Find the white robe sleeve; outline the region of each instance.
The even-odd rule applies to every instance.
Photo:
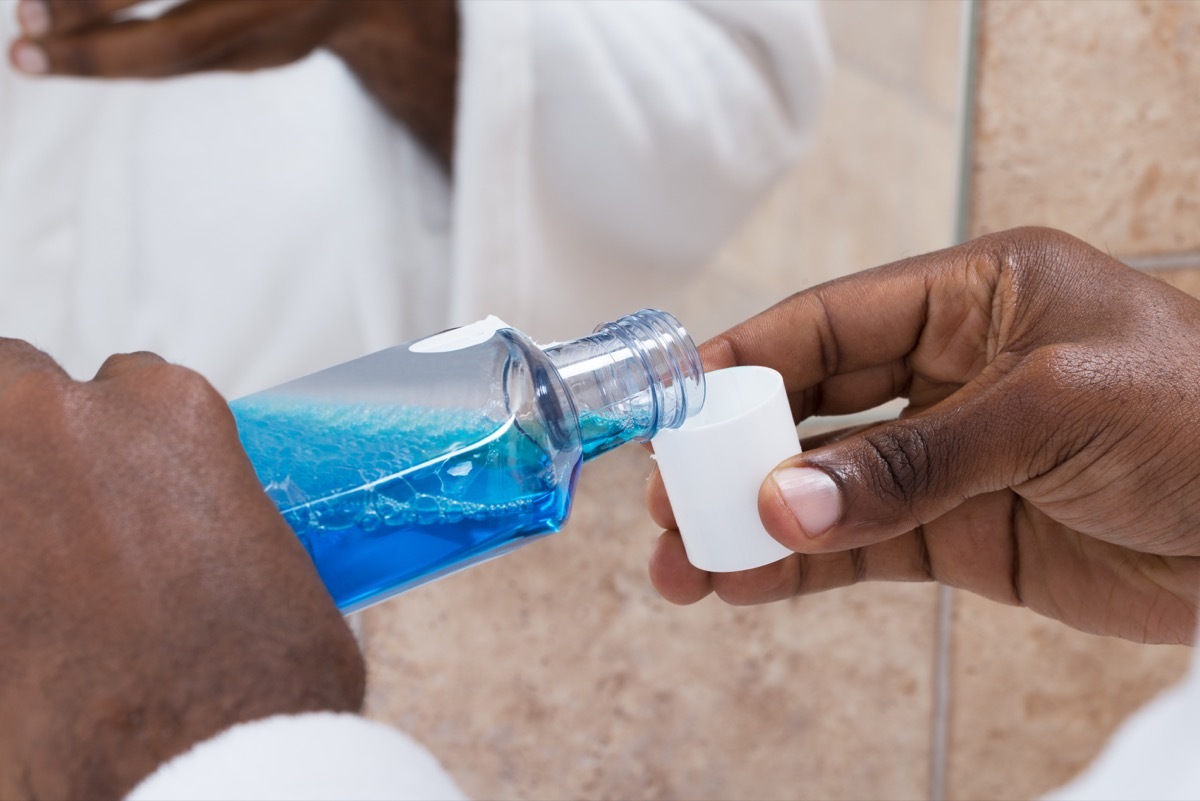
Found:
[[[463,41],[455,163],[455,266],[452,317],[459,324],[493,312],[532,334],[554,306],[570,311],[558,318],[598,324],[594,316],[668,297],[660,290],[706,260],[730,237],[769,188],[794,163],[813,121],[831,56],[816,3],[749,0],[621,2],[462,2]],[[575,329],[550,331],[552,337],[579,334]],[[608,268],[615,263],[627,271],[613,275]]]
[[[451,322],[458,325],[494,312],[539,337],[578,335],[602,320],[648,305],[670,306],[667,291],[682,270],[704,261],[730,236],[773,182],[793,163],[815,112],[830,56],[815,3],[726,0],[626,2],[462,2],[462,57],[456,132]],[[132,800],[203,799],[461,799],[463,795],[428,752],[394,729],[351,715],[313,714],[267,719],[234,727],[159,768],[127,797]]]
[[[1200,798],[1200,666],[1194,663],[1183,681],[1163,693],[1124,722],[1095,761],[1072,782],[1047,796],[1047,801],[1116,801],[1142,799],[1169,801]]]
[[[234,726],[158,768],[126,797],[128,801],[183,801],[187,799],[262,801],[269,799],[347,799],[409,801],[457,801],[466,798],[436,761],[423,747],[393,728],[352,714],[310,713],[291,716],[277,716]]]
[[[540,4],[534,20],[535,126],[536,159],[548,200],[582,228],[629,253],[640,253],[670,264],[690,264],[704,259],[719,247],[782,171],[791,165],[815,113],[826,57],[816,5],[736,0],[732,2],[568,3]]]

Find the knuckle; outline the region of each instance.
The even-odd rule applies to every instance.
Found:
[[[97,16],[99,12],[99,0],[48,0],[47,7],[53,26],[59,29],[72,26]]]
[[[868,451],[868,457],[875,463],[868,473],[874,485],[873,489],[878,495],[910,504],[926,490],[933,481],[933,461],[926,437],[919,427],[914,426],[896,425],[865,433],[862,439]]]
[[[244,29],[236,16],[221,15],[207,20],[188,20],[160,19],[154,23],[157,35],[143,43],[145,65],[159,76],[165,76],[204,67],[216,60],[233,52],[242,41],[255,39],[249,23]]]
[[[822,373],[828,377],[840,373],[843,356],[834,317],[820,287],[813,292],[804,296],[811,310],[808,316],[817,322],[818,341]]]
[[[136,352],[113,354],[106,358],[100,368],[100,372],[117,370],[143,362],[164,363],[163,359],[156,354],[146,351],[136,351]]]
[[[156,397],[176,412],[194,419],[215,420],[224,417],[231,417],[224,399],[202,375],[188,368],[161,361],[139,371],[137,377],[144,382],[143,391]]]
[[[1076,237],[1057,229],[1041,226],[1024,226],[984,236],[975,241],[980,254],[992,264],[1015,278],[1018,286],[1033,280],[1055,275],[1072,266],[1077,259],[1077,254],[1088,246]]]
[[[208,381],[200,374],[188,368],[165,363],[150,368],[166,388],[188,406],[203,407],[222,402],[220,396]]]
[[[1071,343],[1041,346],[1027,355],[1019,368],[1020,391],[1011,392],[1007,423],[1014,429],[1025,430],[1024,448],[1044,466],[1035,472],[1048,469],[1044,463],[1058,464],[1066,461],[1090,443],[1107,441],[1114,430],[1113,425],[1136,403],[1143,391],[1136,368],[1117,354],[1080,344]]]
[[[34,361],[49,358],[46,353],[27,341],[20,339],[0,336],[0,355],[9,358],[14,358],[21,361]]]
[[[723,602],[733,606],[749,606],[763,603],[765,599],[765,594],[759,582],[752,576],[742,573],[729,573],[725,574],[713,574],[713,590]]]
[[[16,374],[7,377],[3,392],[0,396],[0,419],[11,432],[16,426],[25,434],[36,432],[43,436],[47,430],[57,430],[62,428],[61,423],[69,419],[76,385],[65,373],[50,364],[24,366]]]
[[[792,557],[769,565],[740,572],[712,574],[711,586],[721,600],[733,606],[746,606],[770,603],[789,598],[795,594],[799,585],[799,557]]]
[[[163,26],[157,21],[137,23],[137,27],[104,29],[89,31],[46,43],[45,47],[53,72],[86,77],[142,78],[159,78],[174,75],[187,63],[192,51],[175,26]]]
[[[1100,399],[1122,394],[1130,387],[1132,378],[1122,358],[1110,351],[1076,343],[1055,343],[1038,347],[1025,357],[1023,366],[1030,375],[1027,384],[1030,392],[1039,402],[1051,408],[1058,408],[1079,398]]]
[[[1064,425],[1081,420],[1103,421],[1121,409],[1126,409],[1147,399],[1147,394],[1154,394],[1147,370],[1156,370],[1153,358],[1135,364],[1124,354],[1106,349],[1071,343],[1044,346],[1035,350],[1029,358],[1033,389],[1029,395],[1041,404],[1041,408],[1057,415]]]
[[[60,41],[47,43],[45,47],[47,56],[52,66],[50,71],[62,74],[88,77],[101,75],[101,66],[90,42],[79,38],[71,38]]]
[[[22,367],[18,373],[7,380],[6,394],[31,398],[52,398],[65,394],[71,382],[61,371],[49,364],[37,364]]]
[[[993,248],[1010,258],[1017,258],[1041,251],[1069,249],[1083,245],[1082,241],[1061,230],[1045,226],[1021,226],[981,237],[978,241],[988,247]]]

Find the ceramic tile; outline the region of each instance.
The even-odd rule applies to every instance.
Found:
[[[959,25],[965,4],[956,0],[836,0],[823,4],[823,12],[839,62],[843,67],[861,73],[902,94],[917,107],[952,120],[957,110]]]
[[[703,274],[717,274],[763,300],[760,309],[798,290],[827,280],[908,256],[944,247],[952,242],[956,185],[958,142],[954,122],[915,105],[910,97],[864,73],[840,67],[833,74],[821,120],[806,156],[776,189],[755,216]]]
[[[962,591],[955,593],[955,627],[952,648],[953,664],[947,799],[994,801],[1037,797],[1065,783],[1093,759],[1122,720],[1184,673],[1192,652],[1184,646],[1147,646],[1117,639],[1084,634],[1023,609],[998,605]]]
[[[364,614],[370,671],[369,714],[402,726],[437,753],[471,796],[479,798],[748,799],[927,798],[935,590],[931,585],[868,585],[764,607],[734,609],[711,598],[686,609],[668,605],[651,590],[643,564],[657,531],[642,510],[641,491],[649,460],[637,448],[608,454],[585,470],[573,519],[563,532],[516,553],[400,597]]]
[[[1062,228],[1118,255],[1136,255],[1200,249],[1200,91],[1200,3],[1177,0],[1150,2],[1067,1],[1048,3],[1024,2],[984,2],[981,6],[981,35],[975,146],[971,197],[973,234],[1025,224],[1042,224]]]
[[[644,452],[627,447],[585,468],[573,517],[563,532],[503,558],[407,594],[364,614],[364,637],[370,668],[369,713],[411,732],[440,756],[473,798],[928,799],[936,589],[928,585],[867,585],[760,608],[733,609],[712,598],[688,608],[673,607],[660,600],[649,585],[644,564],[657,531],[643,511],[641,493],[648,462]],[[811,150],[719,257],[683,286],[673,311],[703,340],[804,286],[948,243],[952,234],[956,145],[951,110],[957,49],[956,4],[871,4],[866,17],[840,3],[829,9],[835,49],[842,55]]]
[[[1060,227],[1119,255],[1145,258],[1195,249],[1200,239],[1195,223],[1200,207],[1200,98],[1193,89],[1200,76],[1200,5],[1184,2],[986,2],[980,5],[979,64],[971,177],[969,230],[975,234],[1029,223]],[[1061,785],[1088,763],[1124,718],[1180,676],[1190,660],[1188,648],[1149,646],[1082,634],[1024,610],[1000,606],[964,593],[955,593],[947,797],[955,799],[1029,798]],[[1175,270],[1161,276],[1190,292],[1200,288],[1193,273]]]

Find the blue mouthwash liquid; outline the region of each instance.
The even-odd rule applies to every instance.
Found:
[[[567,515],[580,461],[558,466],[514,415],[499,421],[479,417],[476,411],[360,404],[346,405],[261,396],[231,403],[247,451],[264,487],[305,546],[339,608],[349,613],[414,586],[499,555],[558,528]]]
[[[647,440],[663,427],[677,427],[703,403],[703,369],[693,342],[677,320],[664,312],[645,309],[598,328],[589,336],[543,347],[495,318],[367,355],[231,402],[242,442],[269,496],[305,546],[339,608],[349,613],[423,583],[496,556],[559,528],[568,515],[580,464],[631,440]]]

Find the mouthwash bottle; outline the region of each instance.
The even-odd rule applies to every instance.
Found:
[[[567,518],[581,464],[628,441],[650,439],[659,429],[678,427],[704,403],[704,374],[693,341],[673,315],[645,309],[598,328],[590,336],[543,348],[496,317],[369,355],[237,400],[231,404],[244,446],[266,490],[307,549],[338,607],[348,614],[445,575],[502,554],[557,530]]]

